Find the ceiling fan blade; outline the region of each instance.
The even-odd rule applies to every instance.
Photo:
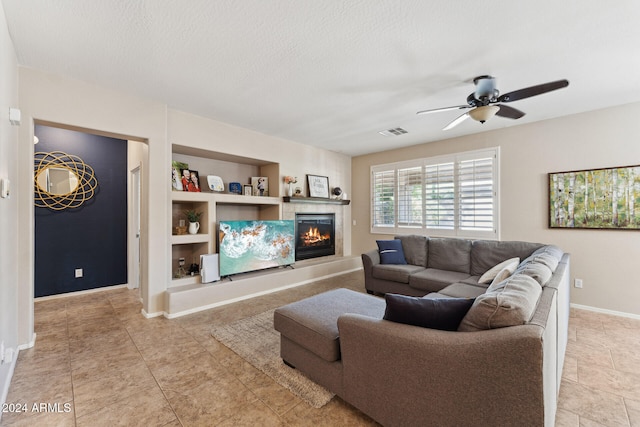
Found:
[[[434,113],[447,111],[463,109],[472,108],[472,106],[468,105],[459,105],[461,106],[456,106],[440,108],[427,110],[419,111],[416,114],[418,115]]]
[[[500,107],[500,110],[495,115],[499,116],[512,119],[518,119],[524,116],[526,114],[525,113],[519,110],[512,107],[506,105],[496,104],[496,105]]]
[[[557,81],[551,82],[530,87],[518,90],[501,95],[497,100],[497,102],[511,102],[542,94],[559,89],[569,86],[568,80],[559,80]]]
[[[443,129],[443,131],[449,130],[458,125],[468,118],[470,113],[466,112],[460,116],[455,119],[446,126]]]

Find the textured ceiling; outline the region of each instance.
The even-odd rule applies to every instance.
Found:
[[[542,120],[611,106],[640,101],[640,1],[483,0],[145,0],[2,0],[10,32],[20,64],[136,94],[178,109],[275,136],[351,155],[357,155]],[[569,88],[509,104],[528,114],[519,121],[495,117],[483,125],[470,119],[448,132],[440,129],[460,114],[458,110],[416,117],[417,110],[464,104],[468,94],[473,92],[473,76],[493,74],[502,93],[554,80],[569,79]],[[410,133],[396,137],[383,137],[377,131],[400,126]]]

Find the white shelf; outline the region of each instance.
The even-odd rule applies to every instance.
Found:
[[[171,245],[181,244],[202,243],[210,243],[210,236],[207,234],[200,233],[202,234],[171,235]]]
[[[172,201],[177,202],[207,202],[212,201],[219,204],[235,204],[258,205],[281,205],[281,198],[277,197],[257,196],[249,196],[226,193],[200,192],[188,192],[172,191]]]

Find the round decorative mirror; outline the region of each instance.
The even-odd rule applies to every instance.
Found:
[[[93,169],[77,156],[67,154],[63,152],[56,151],[54,152],[38,152],[34,154],[34,194],[35,206],[58,210],[70,208],[77,208],[92,197],[97,186],[97,181]]]
[[[52,195],[66,195],[76,190],[78,185],[78,176],[71,170],[65,167],[58,167],[50,166],[43,169],[36,173],[35,180],[41,191],[43,191]]]

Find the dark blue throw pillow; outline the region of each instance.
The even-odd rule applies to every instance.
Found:
[[[395,294],[385,294],[386,306],[384,319],[398,323],[413,325],[427,328],[451,331],[456,331],[462,320],[474,302],[474,299],[464,298],[435,298],[433,299],[407,296]]]
[[[404,254],[401,241],[397,239],[392,240],[376,240],[379,250],[381,264],[407,264]]]

